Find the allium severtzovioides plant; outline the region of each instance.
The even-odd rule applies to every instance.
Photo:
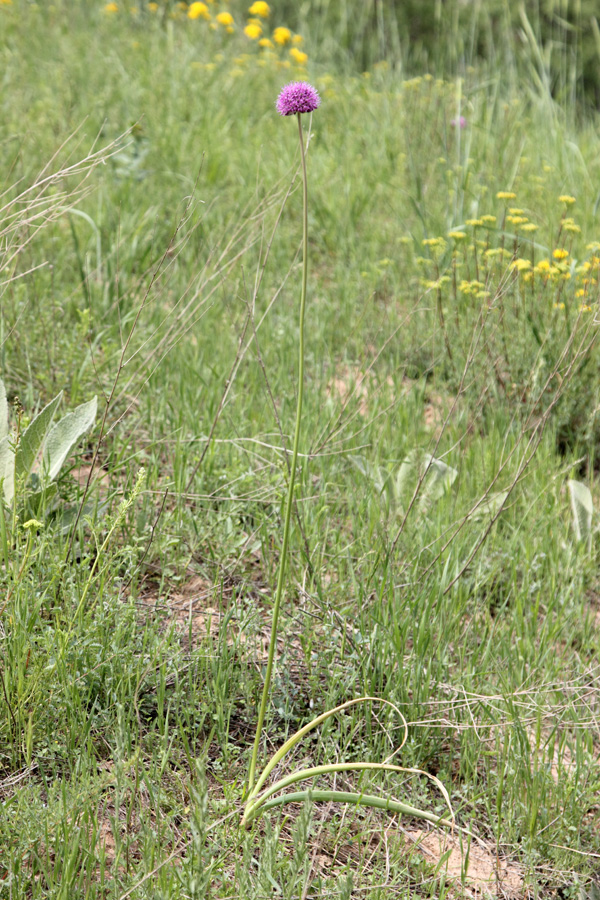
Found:
[[[302,802],[306,800],[359,804],[427,820],[435,824],[452,827],[454,819],[448,795],[444,787],[436,777],[417,769],[396,766],[391,761],[404,744],[408,731],[406,722],[399,709],[388,701],[372,697],[355,698],[321,714],[291,736],[270,759],[257,778],[256,769],[265,715],[269,697],[276,642],[279,613],[284,590],[301,424],[304,380],[304,333],[308,264],[308,189],[306,159],[301,115],[315,111],[321,103],[315,88],[305,82],[294,82],[284,87],[279,95],[276,106],[281,116],[297,116],[303,184],[303,263],[299,318],[298,379],[296,419],[285,513],[282,544],[272,619],[271,632],[265,679],[249,770],[247,793],[242,822],[246,827],[262,812],[289,802]],[[404,728],[404,738],[401,745],[383,762],[345,762],[322,765],[296,770],[265,787],[268,777],[305,735],[318,727],[331,717],[350,708],[368,702],[376,702],[390,707],[399,716]],[[282,793],[287,788],[300,782],[313,782],[316,777],[343,772],[362,772],[366,770],[426,775],[437,785],[448,806],[451,817],[445,818],[430,812],[418,809],[387,796],[335,790],[319,790],[312,787]]]

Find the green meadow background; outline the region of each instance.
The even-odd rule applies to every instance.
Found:
[[[98,417],[46,492],[41,468],[3,505],[0,526],[0,898],[389,898],[528,897],[594,899],[600,891],[598,493],[600,382],[597,335],[600,258],[600,146],[597,109],[599,33],[594,3],[272,1],[262,15],[237,0],[200,4],[0,0],[0,376],[6,388],[13,447],[42,408],[63,390],[56,417],[97,396]],[[440,779],[465,838],[378,811],[309,803],[272,810],[248,831],[241,830],[242,799],[265,667],[296,403],[302,207],[296,123],[275,113],[277,93],[290,80],[308,80],[320,91],[321,107],[308,119],[309,263],[305,397],[289,570],[264,739],[264,759],[317,713],[364,694],[394,703],[406,718],[409,737],[395,761],[422,774],[339,776],[331,788],[386,793],[439,815],[448,814]],[[402,742],[404,728],[392,709],[374,702],[330,720],[297,750],[297,764],[384,759]]]

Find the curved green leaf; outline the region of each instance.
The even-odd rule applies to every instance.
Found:
[[[574,528],[577,540],[590,543],[592,534],[593,501],[590,490],[584,483],[574,480],[569,480],[568,485],[570,496]]]
[[[23,477],[27,478],[30,474],[47,434],[56,409],[62,397],[62,390],[54,399],[50,401],[32,421],[23,433],[15,457],[15,478]]]
[[[10,435],[7,434],[0,442],[0,484],[1,482],[5,503],[11,504],[14,494],[14,482],[15,456],[13,448],[10,442]]]
[[[82,404],[66,415],[51,428],[44,443],[42,462],[42,471],[46,477],[52,481],[56,478],[64,462],[83,435],[93,427],[95,421],[97,409],[97,398],[95,397],[89,402]]]
[[[0,442],[8,435],[8,406],[5,387],[1,378],[0,381]]]

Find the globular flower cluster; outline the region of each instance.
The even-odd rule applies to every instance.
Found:
[[[314,87],[306,82],[293,82],[286,85],[281,91],[276,103],[276,108],[280,115],[285,116],[312,112],[317,109],[321,101],[318,93]]]

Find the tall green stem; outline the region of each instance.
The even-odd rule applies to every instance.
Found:
[[[262,731],[269,695],[276,644],[278,619],[285,580],[292,508],[293,504],[302,410],[304,382],[304,326],[308,264],[308,206],[307,175],[301,116],[297,113],[303,180],[303,263],[299,321],[299,346],[297,402],[296,419],[284,523],[284,528],[275,599],[273,608],[270,640],[265,678],[248,778],[248,793],[254,788],[256,766]]]

